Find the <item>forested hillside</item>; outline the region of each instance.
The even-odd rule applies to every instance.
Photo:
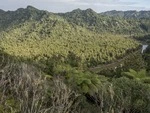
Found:
[[[116,16],[124,18],[133,18],[136,19],[134,18],[143,19],[149,19],[150,17],[150,11],[138,11],[134,10],[128,11],[120,11],[112,10],[114,11],[109,11],[101,13],[103,15],[112,16],[116,17]]]
[[[120,58],[129,50],[135,50],[139,45],[137,42],[122,35],[113,35],[109,33],[103,32],[103,34],[99,34],[98,32],[92,31],[85,26],[83,26],[73,23],[78,22],[84,24],[88,24],[96,27],[97,23],[93,24],[89,22],[99,21],[99,19],[106,20],[100,17],[94,12],[90,9],[84,11],[79,11],[79,18],[82,20],[82,17],[89,19],[88,21],[83,19],[83,21],[74,20],[71,22],[63,17],[56,14],[50,13],[36,9],[30,6],[25,9],[19,9],[14,12],[7,12],[5,13],[1,22],[2,29],[5,31],[1,31],[0,47],[6,52],[12,55],[35,59],[38,60],[47,57],[51,57],[54,55],[60,55],[65,58],[66,58],[70,51],[73,53],[82,60],[80,61],[91,66],[112,61],[120,57]],[[71,14],[77,11],[73,11],[74,12],[64,14],[70,16],[73,18],[77,16]],[[86,14],[82,15],[82,12]],[[97,26],[100,28],[100,25]],[[114,26],[113,25],[112,30]],[[96,19],[94,20],[91,19]]]
[[[150,45],[141,52],[143,44],[149,45],[150,39],[150,26],[149,13],[147,12],[142,16],[140,11],[137,18],[130,16],[133,13],[129,13],[129,17],[124,17],[126,12],[119,12],[120,17],[117,12],[108,12],[101,14],[97,13],[91,9],[84,10],[78,9],[65,13],[54,13],[40,10],[29,5],[27,8],[21,8],[14,11],[6,11],[0,10],[0,113],[150,113],[150,51]]]
[[[74,23],[81,26],[93,31],[100,33],[105,33],[103,32],[110,33],[120,34],[133,35],[137,35],[145,33],[148,33],[150,28],[149,18],[140,19],[136,18],[122,18],[118,16],[107,16],[107,12],[103,14],[99,14],[95,12],[91,9],[83,10],[77,9],[70,12],[63,14],[58,14],[61,15],[67,20],[71,23]]]

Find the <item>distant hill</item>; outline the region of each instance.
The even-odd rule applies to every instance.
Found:
[[[4,14],[6,12],[0,9],[0,15]]]
[[[122,18],[122,16],[108,16],[109,12],[99,14],[94,11],[91,9],[84,10],[76,9],[71,12],[60,14],[59,15],[64,17],[68,22],[73,23],[80,26],[87,28],[87,29],[101,33],[103,32],[107,33],[124,34],[134,34],[146,33],[150,31],[150,23],[149,19],[145,18],[141,19],[135,18]],[[112,11],[112,15],[115,14],[117,15],[115,11]],[[124,15],[122,13],[122,11],[120,15]],[[150,16],[150,14],[147,15]],[[111,15],[111,12],[110,13]]]
[[[112,11],[99,14],[94,11],[91,9],[84,10],[78,9],[74,10],[70,12],[58,14],[56,13],[50,13],[47,11],[38,10],[38,9],[31,6],[26,7],[25,9],[21,8],[15,11],[8,11],[6,12],[2,10],[0,10],[0,20],[0,30],[3,30],[11,26],[14,26],[29,20],[38,20],[47,15],[54,15],[67,21],[71,24],[77,25],[92,31],[100,33],[107,33],[124,34],[128,35],[132,34],[135,35],[149,33],[150,31],[150,22],[148,18],[150,15],[149,11],[139,11],[141,12],[133,11],[128,11],[124,12],[120,11]],[[138,15],[137,19],[136,16],[136,15]],[[136,18],[131,18],[131,17],[135,17]]]
[[[146,19],[149,19],[150,17],[150,11],[133,11],[135,10],[131,11],[120,11],[112,10],[114,11],[109,11],[101,13],[99,14],[104,15],[105,15],[113,17],[117,17],[130,18]]]

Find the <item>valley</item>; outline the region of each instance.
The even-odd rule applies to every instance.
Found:
[[[150,11],[110,11],[102,13],[98,13],[91,9],[90,8],[85,10],[77,9],[64,13],[56,13],[40,10],[32,6],[28,6],[25,8],[20,8],[14,11],[6,11],[0,10],[0,113],[149,113],[150,99],[149,97],[150,87]]]

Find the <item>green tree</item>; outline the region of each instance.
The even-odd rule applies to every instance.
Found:
[[[144,82],[145,83],[150,83],[150,77],[148,75],[147,71],[144,69],[139,70],[141,71],[136,71],[132,69],[128,69],[130,70],[128,72],[124,72],[121,74],[131,79],[133,79]]]

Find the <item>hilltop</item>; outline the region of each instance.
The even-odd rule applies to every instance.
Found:
[[[132,18],[137,19],[135,18],[142,19],[149,19],[150,17],[150,11],[138,11],[134,10],[126,11],[121,11],[111,10],[113,11],[109,11],[101,13],[100,14],[109,16],[114,17],[118,16],[116,17],[128,18]]]
[[[81,62],[91,66],[112,61],[118,58],[123,56],[127,51],[136,49],[140,45],[134,40],[129,38],[125,38],[122,34],[128,34],[133,26],[137,29],[132,29],[138,33],[148,32],[140,27],[135,27],[141,24],[137,21],[132,21],[135,22],[131,24],[127,21],[129,20],[109,18],[98,14],[91,9],[83,10],[78,9],[71,12],[66,13],[62,14],[51,13],[46,11],[42,11],[35,8],[29,5],[26,9],[21,8],[15,11],[9,11],[4,13],[0,20],[1,31],[0,34],[1,38],[0,41],[0,47],[6,52],[12,55],[22,57],[34,59],[39,60],[37,59],[42,59],[46,57],[51,57],[54,55],[61,55],[64,60],[69,54],[71,52],[81,59]],[[118,35],[114,34],[116,31]]]

